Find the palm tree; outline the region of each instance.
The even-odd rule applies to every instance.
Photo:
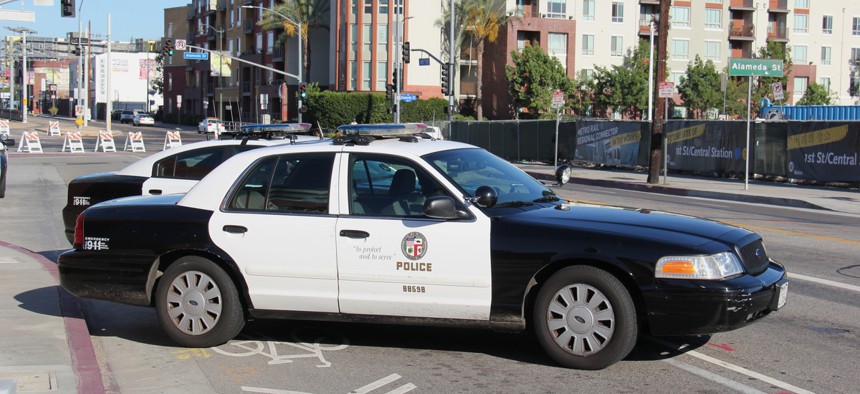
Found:
[[[311,51],[309,43],[309,33],[312,29],[321,28],[327,30],[331,29],[328,23],[330,7],[328,0],[283,0],[285,1],[274,6],[273,10],[291,19],[299,25],[297,26],[273,12],[264,12],[263,19],[257,24],[266,29],[283,29],[283,33],[279,35],[277,42],[281,45],[289,37],[296,35],[301,28],[303,65],[304,70],[303,75],[305,79],[309,79],[311,63]]]
[[[463,8],[465,12],[465,21],[464,25],[470,34],[474,37],[477,42],[477,53],[476,66],[477,64],[476,109],[477,119],[481,120],[483,115],[482,106],[482,59],[486,41],[494,42],[498,36],[500,29],[506,20],[505,11],[505,0],[463,0]]]

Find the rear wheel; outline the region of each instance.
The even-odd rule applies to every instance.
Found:
[[[545,352],[563,367],[592,370],[604,368],[621,360],[634,348],[637,339],[638,331],[635,307],[629,293],[622,283],[610,273],[590,266],[574,266],[560,270],[545,283],[539,292],[534,306],[533,324],[537,338]]]
[[[216,346],[224,343],[235,337],[244,326],[243,312],[237,289],[229,276],[219,267],[207,259],[190,256],[178,260],[167,268],[161,278],[156,291],[156,310],[160,324],[170,338],[180,345],[199,348]]]

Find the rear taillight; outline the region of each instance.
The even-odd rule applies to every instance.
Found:
[[[82,213],[77,216],[75,225],[74,236],[74,240],[73,247],[76,249],[81,249],[83,246],[83,241],[84,237],[83,230],[84,217],[84,213]]]

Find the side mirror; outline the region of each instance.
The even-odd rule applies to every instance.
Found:
[[[422,211],[424,215],[431,218],[448,220],[468,218],[468,213],[457,210],[456,203],[451,197],[445,196],[433,196],[428,198],[427,198],[423,205]]]
[[[562,186],[569,182],[572,172],[571,166],[566,164],[562,164],[556,168],[555,175],[556,180],[558,186]]]
[[[499,196],[497,190],[490,186],[485,185],[477,188],[475,192],[475,196],[469,200],[475,203],[480,207],[483,208],[490,208],[496,204]]]

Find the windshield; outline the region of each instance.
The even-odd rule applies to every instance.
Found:
[[[557,200],[554,193],[530,176],[506,161],[482,149],[460,149],[458,150],[442,151],[424,156],[426,160],[443,173],[468,196],[474,196],[476,189],[481,186],[489,186],[494,188],[499,195],[496,206],[501,206],[519,203],[549,202]]]

